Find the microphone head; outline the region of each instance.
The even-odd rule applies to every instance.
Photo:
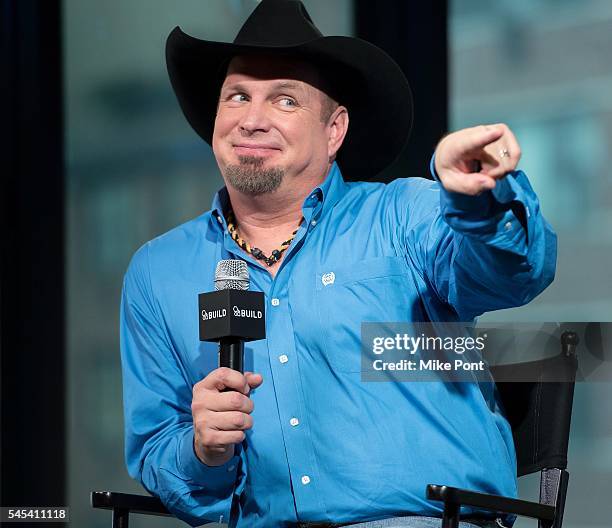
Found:
[[[218,262],[215,273],[215,290],[235,289],[238,290],[248,290],[250,284],[248,268],[245,261],[236,259],[227,259]]]

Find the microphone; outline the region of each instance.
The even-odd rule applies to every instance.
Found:
[[[199,332],[201,341],[214,341],[219,342],[219,367],[228,367],[243,373],[244,369],[244,343],[265,338],[265,319],[264,296],[263,292],[249,291],[250,281],[246,262],[238,259],[220,260],[216,266],[214,283],[216,291],[199,294]]]
[[[246,262],[238,259],[228,259],[219,261],[216,266],[214,283],[215,282],[215,291],[230,290],[248,290],[250,283],[248,268]],[[244,342],[241,338],[229,337],[222,337],[219,342],[219,367],[228,367],[243,373],[244,355]]]
[[[229,289],[240,290],[248,290],[250,285],[250,281],[248,269],[246,262],[238,259],[229,259],[219,261],[216,266],[214,283],[216,291]]]

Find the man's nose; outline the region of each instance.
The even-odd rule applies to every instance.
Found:
[[[239,125],[241,132],[251,134],[258,131],[267,132],[270,128],[269,110],[266,106],[266,101],[255,101],[251,100],[247,106],[240,120]]]

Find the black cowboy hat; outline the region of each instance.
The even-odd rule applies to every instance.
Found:
[[[189,36],[177,26],[169,35],[166,45],[166,57],[169,76],[180,105],[188,121],[194,129],[207,143],[211,145],[218,99],[229,61],[236,55],[267,54],[301,58],[322,69],[329,95],[348,108],[350,120],[349,130],[336,159],[346,180],[367,180],[373,178],[396,159],[406,144],[411,130],[413,115],[412,95],[407,79],[395,61],[381,49],[361,39],[341,36],[323,36],[313,23],[302,2],[295,0],[262,0],[241,28],[233,43],[206,41]]]

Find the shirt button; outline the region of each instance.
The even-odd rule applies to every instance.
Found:
[[[296,418],[294,417],[290,419],[290,422],[291,426],[297,426],[299,424],[299,420]]]
[[[312,220],[311,223],[312,226],[315,226],[317,222],[316,220]]]
[[[279,299],[277,298],[273,298],[271,301],[272,306],[278,306],[280,303]]]
[[[301,477],[301,481],[303,485],[306,485],[310,483],[310,477],[308,475],[304,475]]]
[[[280,355],[278,359],[279,359],[280,362],[284,364],[284,363],[288,362],[288,356],[284,354],[282,355]]]
[[[510,230],[512,228],[512,224],[509,220],[508,223],[507,221],[504,227],[506,231]]]
[[[227,469],[228,472],[230,472],[234,470],[236,466],[234,465],[230,465]]]

